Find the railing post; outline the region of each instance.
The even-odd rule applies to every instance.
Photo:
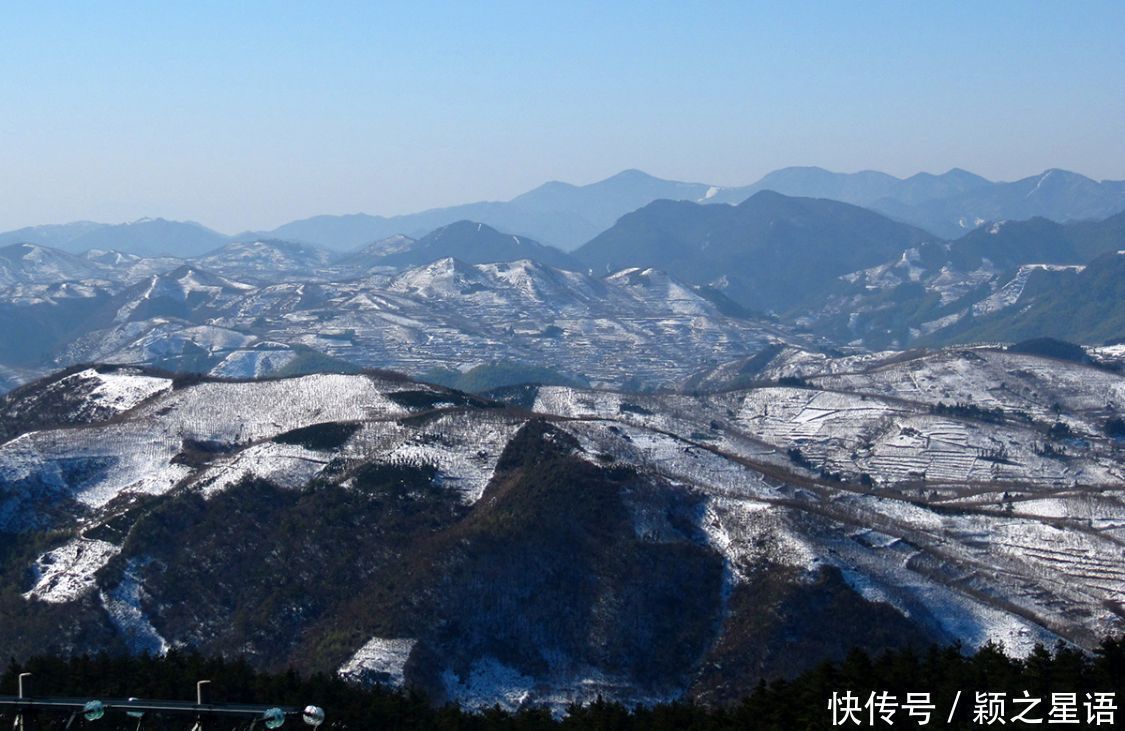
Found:
[[[16,731],[27,731],[35,728],[34,715],[21,708],[17,711],[13,726]],[[18,697],[22,699],[31,697],[32,679],[32,674],[28,672],[18,674]]]
[[[197,691],[196,704],[202,706],[209,702],[209,695],[211,680],[201,680],[197,682]],[[191,731],[204,731],[203,716],[197,714],[196,722]]]

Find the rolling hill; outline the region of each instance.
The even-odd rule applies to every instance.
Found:
[[[759,310],[787,311],[815,299],[840,276],[893,258],[905,249],[933,238],[923,231],[855,206],[822,199],[794,198],[763,190],[737,206],[658,201],[621,218],[616,225],[574,252],[574,256],[596,272],[609,272],[629,266],[654,267],[673,272],[690,283],[713,286],[738,303]]]
[[[636,394],[558,386],[520,390],[521,408],[380,373],[253,381],[181,378],[135,368],[96,366],[63,372],[0,398],[0,617],[0,642],[11,655],[166,652],[175,647],[219,655],[233,646],[257,668],[334,672],[355,682],[403,685],[473,708],[542,704],[554,709],[600,696],[630,704],[685,699],[735,701],[764,678],[791,676],[860,647],[870,651],[960,641],[970,648],[995,640],[1019,657],[1060,638],[1089,648],[1120,628],[1120,459],[1104,429],[1106,398],[1125,404],[1122,375],[1017,352],[953,349],[930,353],[837,359],[789,348],[775,354],[762,375],[800,378],[797,386],[771,382],[709,394]]]

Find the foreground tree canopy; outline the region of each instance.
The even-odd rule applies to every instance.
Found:
[[[828,702],[834,693],[850,691],[861,699],[882,690],[901,698],[910,692],[927,691],[938,711],[931,728],[974,728],[972,703],[965,703],[952,724],[945,724],[946,712],[958,690],[971,698],[976,691],[1047,698],[1053,693],[1076,693],[1081,700],[1087,692],[1115,693],[1118,705],[1125,699],[1125,638],[1104,641],[1092,655],[1060,645],[1050,651],[1040,645],[1025,659],[1009,658],[1000,646],[988,645],[970,655],[957,646],[922,651],[889,652],[874,658],[857,649],[841,663],[826,663],[793,679],[763,683],[739,703],[717,709],[682,702],[634,709],[602,701],[570,708],[564,718],[554,718],[543,709],[504,710],[497,708],[474,714],[451,705],[435,708],[422,694],[379,687],[363,688],[322,673],[306,677],[293,669],[283,673],[259,673],[241,659],[229,660],[173,651],[164,657],[99,655],[70,658],[38,657],[24,663],[10,662],[0,681],[0,693],[14,693],[19,672],[33,672],[37,696],[124,697],[191,699],[197,679],[212,679],[212,701],[275,704],[319,703],[328,711],[327,729],[433,729],[467,731],[562,729],[596,729],[600,731],[747,729],[832,729]],[[109,714],[96,725],[106,731],[135,728],[135,721]],[[66,717],[42,718],[44,728],[64,728]],[[904,718],[896,727],[913,728],[917,724]]]

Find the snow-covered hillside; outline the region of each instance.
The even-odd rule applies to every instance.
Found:
[[[322,354],[354,367],[390,368],[416,375],[437,368],[465,370],[481,363],[503,361],[544,366],[604,384],[653,388],[674,383],[697,369],[757,351],[772,341],[794,339],[771,322],[724,315],[713,302],[665,273],[653,270],[627,270],[602,279],[525,261],[470,265],[448,258],[396,274],[373,274],[361,279],[338,281],[292,281],[254,286],[191,265],[152,275],[116,293],[105,288],[67,296],[91,298],[94,326],[55,347],[51,358],[59,368],[73,363],[106,362],[208,372],[222,376],[259,377],[283,372],[301,352]],[[281,268],[301,266],[305,252],[266,244],[236,245],[214,255],[210,262],[223,271],[252,279],[269,270],[261,258]],[[10,289],[7,295],[30,306],[63,296],[42,291],[46,284],[33,291]]]
[[[1120,443],[1102,429],[1120,403],[1124,377],[1102,370],[1001,351],[955,349],[920,355],[836,360],[779,354],[777,367],[800,368],[801,385],[773,385],[704,394],[643,394],[541,386],[530,412],[407,381],[368,376],[323,375],[265,381],[181,383],[138,371],[91,368],[14,393],[5,404],[12,436],[0,446],[0,525],[18,537],[49,529],[51,538],[15,556],[28,577],[19,590],[14,628],[57,612],[114,629],[116,640],[139,650],[237,641],[264,663],[299,656],[361,682],[414,683],[471,705],[571,702],[597,693],[646,702],[705,691],[688,680],[695,663],[730,645],[741,621],[764,581],[777,582],[774,591],[815,593],[831,584],[870,619],[927,641],[1000,642],[1017,654],[1060,638],[1086,647],[1121,628],[1125,610],[1125,468]],[[697,653],[657,681],[582,649],[598,635],[545,633],[544,627],[566,627],[583,596],[607,580],[633,598],[608,600],[602,619],[655,611],[663,581],[678,601],[698,601],[699,624],[665,651]],[[277,560],[302,579],[263,608],[272,618],[260,640],[240,635],[240,598],[216,593],[237,586],[260,607],[274,581]],[[662,572],[627,590],[596,554],[604,546],[618,560],[667,550]],[[536,600],[486,589],[542,581],[560,594],[515,624],[492,625],[488,621]],[[57,407],[57,423],[18,428],[33,403]],[[317,583],[343,570],[356,597],[319,598],[311,586],[335,596],[339,582]],[[211,573],[215,586],[184,585],[201,569]],[[101,646],[74,635],[72,647],[91,651]],[[644,655],[652,668],[668,658]]]

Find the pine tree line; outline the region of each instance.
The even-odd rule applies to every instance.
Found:
[[[911,692],[928,691],[937,710],[928,728],[983,728],[972,716],[971,702],[964,702],[951,725],[945,715],[959,689],[969,699],[978,691],[1047,698],[1053,693],[1111,692],[1125,706],[1125,638],[1105,641],[1091,654],[1060,644],[1050,651],[1039,645],[1024,659],[1010,658],[999,645],[989,644],[970,654],[958,646],[891,652],[875,657],[856,649],[842,663],[826,663],[796,678],[759,684],[740,704],[714,709],[685,701],[637,709],[602,700],[570,708],[562,719],[541,708],[510,712],[496,708],[475,714],[453,705],[436,706],[418,692],[380,687],[363,688],[322,673],[304,677],[294,670],[280,673],[257,672],[244,659],[205,658],[196,653],[174,651],[163,657],[98,655],[69,658],[39,657],[20,664],[12,660],[0,680],[0,694],[14,694],[19,672],[33,672],[36,695],[96,698],[131,697],[192,700],[196,680],[212,679],[211,701],[300,706],[312,703],[327,709],[327,729],[359,729],[462,731],[702,731],[834,729],[827,703],[834,693],[850,691],[861,699],[882,691],[901,699]],[[111,714],[84,727],[114,731],[135,728],[137,722]],[[874,728],[920,728],[916,720],[899,716],[893,726],[878,722]],[[41,717],[42,729],[64,728],[66,717]],[[179,728],[183,721],[164,722],[154,719],[143,728]],[[1117,724],[1125,724],[1125,714],[1117,711]],[[295,719],[286,726],[305,728]],[[1081,722],[1068,728],[1094,727]]]

